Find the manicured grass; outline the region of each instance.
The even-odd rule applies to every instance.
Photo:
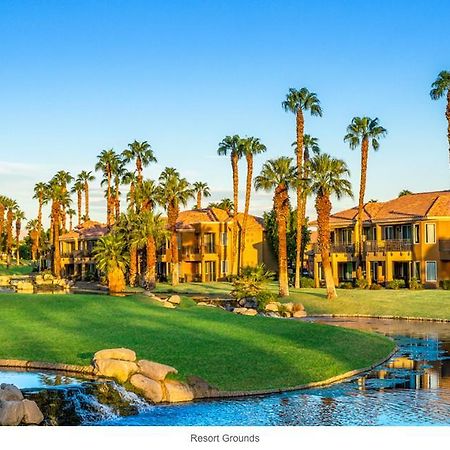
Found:
[[[27,275],[31,273],[32,271],[32,266],[27,264],[18,266],[16,265],[12,265],[8,268],[5,264],[0,264],[0,275]]]
[[[331,301],[326,300],[325,289],[290,289],[290,297],[282,299],[282,301],[293,301],[302,303],[309,315],[320,314],[355,314],[381,316],[418,317],[450,320],[450,291],[442,290],[419,290],[415,291],[406,289],[396,290],[383,289],[378,291],[356,289],[350,290],[338,289],[338,298]],[[231,283],[210,283],[206,284],[192,283],[186,283],[178,286],[175,290],[184,293],[206,295],[219,295],[226,296],[231,290]],[[277,286],[274,282],[269,285],[269,289],[277,293]],[[161,291],[167,290],[168,286],[162,284],[157,287]]]
[[[100,349],[123,346],[134,349],[139,357],[170,364],[177,368],[181,379],[189,375],[198,375],[224,390],[255,390],[287,387],[329,378],[357,368],[364,368],[387,356],[393,348],[393,342],[379,335],[330,326],[271,318],[237,316],[220,309],[194,306],[193,300],[184,299],[180,308],[168,310],[146,296],[112,297],[101,295],[62,295],[0,294],[0,358],[12,358],[88,365],[94,352]]]

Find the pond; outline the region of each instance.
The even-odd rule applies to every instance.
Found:
[[[395,339],[399,350],[392,359],[371,371],[348,381],[326,387],[272,395],[196,402],[185,404],[157,406],[150,405],[139,397],[113,382],[86,380],[40,373],[0,372],[0,382],[13,382],[24,389],[27,397],[35,399],[42,408],[48,424],[75,425],[144,425],[148,426],[201,425],[253,426],[262,425],[292,426],[331,425],[450,425],[450,323],[423,322],[379,319],[320,319],[314,320],[329,324],[379,332]]]

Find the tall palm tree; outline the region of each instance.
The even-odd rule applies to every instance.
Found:
[[[277,159],[268,160],[263,166],[260,175],[256,177],[254,182],[256,190],[274,191],[273,202],[278,229],[278,261],[279,283],[279,296],[289,296],[289,289],[287,265],[287,242],[286,238],[287,224],[289,216],[289,188],[297,185],[297,170],[292,164],[293,159],[288,157],[281,157]]]
[[[432,84],[432,88],[430,92],[430,95],[433,100],[437,100],[445,95],[447,99],[446,111],[445,114],[447,121],[447,134],[449,149],[449,163],[450,161],[450,72],[445,70],[440,72],[436,80]]]
[[[39,240],[40,240],[40,236],[42,229],[42,210],[44,202],[44,199],[46,195],[46,191],[48,187],[44,182],[38,182],[34,188],[34,194],[33,198],[38,200],[38,218],[37,216],[38,224],[38,235],[36,245],[39,252],[40,245]]]
[[[3,233],[4,227],[5,214],[6,206],[8,202],[8,198],[6,196],[0,195],[0,246]],[[1,246],[0,249],[1,251]]]
[[[362,215],[364,204],[364,198],[366,186],[368,159],[368,154],[370,146],[376,151],[379,149],[379,139],[384,137],[388,131],[380,125],[378,117],[373,119],[366,117],[354,117],[347,129],[347,133],[344,138],[344,141],[347,142],[352,150],[361,147],[361,170],[359,196],[357,220],[357,229],[355,235],[358,236],[358,258],[357,277],[359,280],[362,276],[363,237]]]
[[[228,198],[224,198],[218,202],[213,202],[208,205],[209,208],[213,208],[212,207],[224,210],[231,216],[234,210],[234,206],[232,200]]]
[[[121,234],[113,232],[99,239],[94,249],[94,259],[100,271],[107,275],[109,292],[113,294],[123,292],[125,289],[125,274],[128,263],[128,259],[124,249],[124,238]]]
[[[120,213],[120,191],[119,191],[122,180],[127,171],[125,167],[125,162],[121,156],[122,155],[118,155],[113,166],[112,174],[113,174],[114,185],[113,194],[114,212],[115,220],[118,220]]]
[[[78,175],[76,181],[82,183],[83,185],[83,189],[85,197],[85,211],[84,220],[87,221],[89,220],[89,182],[91,182],[95,180],[95,176],[93,175],[91,171],[87,171],[83,170]],[[79,214],[79,217],[81,217],[81,214]]]
[[[61,185],[63,192],[67,192],[68,188],[68,184],[72,182],[74,178],[69,172],[62,170],[56,173],[52,180],[54,182]],[[65,204],[60,205],[62,209],[60,213],[60,218],[62,226],[63,231],[66,231],[66,208],[70,202],[66,196]]]
[[[315,206],[317,213],[318,235],[318,245],[321,253],[322,263],[325,279],[328,299],[332,299],[337,297],[329,256],[330,248],[330,227],[329,223],[332,205],[329,196],[334,195],[339,199],[346,195],[353,197],[350,180],[346,179],[350,174],[344,160],[336,159],[326,154],[320,154],[312,158],[309,164],[310,168],[310,177],[309,188],[310,192],[316,195]]]
[[[107,187],[106,195],[107,203],[107,226],[110,227],[113,223],[114,212],[113,205],[113,198],[111,192],[111,185],[113,173],[113,169],[117,161],[118,156],[112,148],[108,150],[103,150],[97,157],[98,160],[95,166],[95,171],[101,171],[104,175],[106,179]]]
[[[304,178],[303,170],[304,160],[304,112],[309,111],[312,116],[322,116],[322,109],[316,93],[310,91],[304,87],[299,90],[290,88],[285,100],[281,103],[285,111],[294,113],[296,116],[296,154],[297,172],[300,179]],[[302,231],[303,227],[302,212],[303,210],[302,201],[304,197],[302,194],[302,183],[298,183],[297,188],[297,219],[296,242],[296,253],[295,276],[294,288],[300,288],[301,265]]]
[[[137,179],[139,184],[141,183],[143,178],[142,174],[143,168],[148,166],[152,162],[157,162],[157,160],[150,145],[147,141],[140,142],[136,140],[128,145],[128,148],[123,151],[122,154],[125,162],[136,161]]]
[[[244,213],[241,233],[240,252],[240,264],[242,268],[244,265],[244,259],[243,261],[245,251],[246,239],[246,235],[248,219],[250,203],[251,193],[253,178],[253,165],[254,155],[261,154],[267,150],[266,146],[260,142],[259,138],[250,137],[242,140],[242,151],[245,156],[247,165],[246,188]]]
[[[12,250],[13,242],[13,230],[14,212],[18,209],[18,205],[16,201],[7,197],[6,205],[5,206],[7,211],[6,214],[6,242],[7,264],[8,268],[11,263]]]
[[[72,193],[76,193],[77,197],[77,207],[78,225],[82,224],[81,223],[82,213],[82,195],[84,191],[84,182],[81,181],[78,176],[71,190]]]
[[[38,227],[38,222],[37,218],[32,220],[28,221],[26,227],[27,231],[32,243],[31,247],[31,251],[32,261],[36,261],[37,260],[38,248],[38,234],[39,236]]]
[[[20,259],[20,235],[21,231],[22,221],[25,220],[25,213],[18,208],[14,211],[15,228],[16,234],[16,264],[19,265]]]
[[[74,215],[76,215],[76,211],[74,209],[70,208],[69,207],[66,211],[67,216],[68,214],[69,220],[69,231],[72,231],[73,227],[73,220],[72,220]]]
[[[129,191],[127,195],[127,200],[128,204],[127,209],[134,210],[135,206],[135,194],[137,183],[137,177],[135,173],[135,171],[127,171],[123,174],[122,179],[122,184],[130,186]]]
[[[196,195],[196,209],[202,209],[202,198],[205,197],[210,197],[211,195],[209,187],[206,182],[196,182],[194,183],[193,184],[193,188],[194,192]]]
[[[161,174],[159,178],[158,195],[160,202],[164,206],[167,211],[168,219],[168,228],[171,234],[170,243],[171,256],[170,257],[172,280],[173,287],[179,283],[179,269],[178,265],[179,261],[177,233],[176,226],[181,204],[185,207],[187,203],[194,195],[192,188],[185,178],[181,178],[179,172],[172,168],[166,168]]]
[[[157,203],[159,192],[158,188],[154,181],[150,179],[146,179],[141,182],[141,184],[137,185],[135,191],[135,200],[136,212],[147,211],[153,210]]]
[[[239,135],[234,135],[232,136],[226,136],[219,144],[217,151],[218,155],[230,156],[232,170],[233,186],[233,202],[234,208],[233,213],[235,216],[238,212],[239,180],[238,163],[243,154],[242,140]],[[234,221],[232,235],[233,233],[233,239],[231,250],[231,274],[234,274],[234,265],[236,252],[237,238],[237,230],[238,232],[236,221]]]

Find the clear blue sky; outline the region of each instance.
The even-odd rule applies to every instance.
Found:
[[[345,159],[351,169],[355,195],[359,184],[359,152],[350,150],[343,141],[346,126],[355,115],[377,116],[389,132],[379,151],[370,155],[366,199],[387,200],[404,188],[417,192],[449,188],[448,157],[444,100],[435,103],[429,99],[430,85],[440,70],[450,70],[450,1],[233,1],[10,1],[0,1],[0,193],[16,198],[30,219],[36,215],[36,204],[31,200],[34,183],[48,180],[57,170],[65,169],[75,174],[84,169],[93,169],[99,151],[112,147],[120,152],[132,139],[149,140],[160,163],[145,170],[148,177],[156,178],[164,166],[175,166],[191,181],[201,180],[210,183],[214,200],[231,195],[231,176],[228,159],[216,156],[217,143],[227,134],[255,135],[270,149],[258,159],[256,173],[265,159],[291,153],[295,132],[294,116],[283,111],[280,105],[289,87],[307,87],[318,94],[324,110],[323,118],[306,117],[306,132],[319,137],[322,150]],[[96,181],[92,194],[94,219],[104,219],[104,202]],[[271,195],[255,195],[251,211],[259,213],[271,206]],[[335,209],[355,204],[347,200],[335,204]],[[242,184],[246,165],[241,164]]]

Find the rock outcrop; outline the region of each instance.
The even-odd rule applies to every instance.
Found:
[[[154,380],[159,381],[164,381],[168,374],[177,374],[178,372],[176,369],[170,366],[151,361],[145,360],[140,360],[137,364],[139,369],[139,373],[140,373]]]
[[[21,424],[31,424],[38,425],[45,419],[37,404],[33,401],[24,399],[22,392],[15,386],[10,384],[0,384],[0,426],[15,426]]]

